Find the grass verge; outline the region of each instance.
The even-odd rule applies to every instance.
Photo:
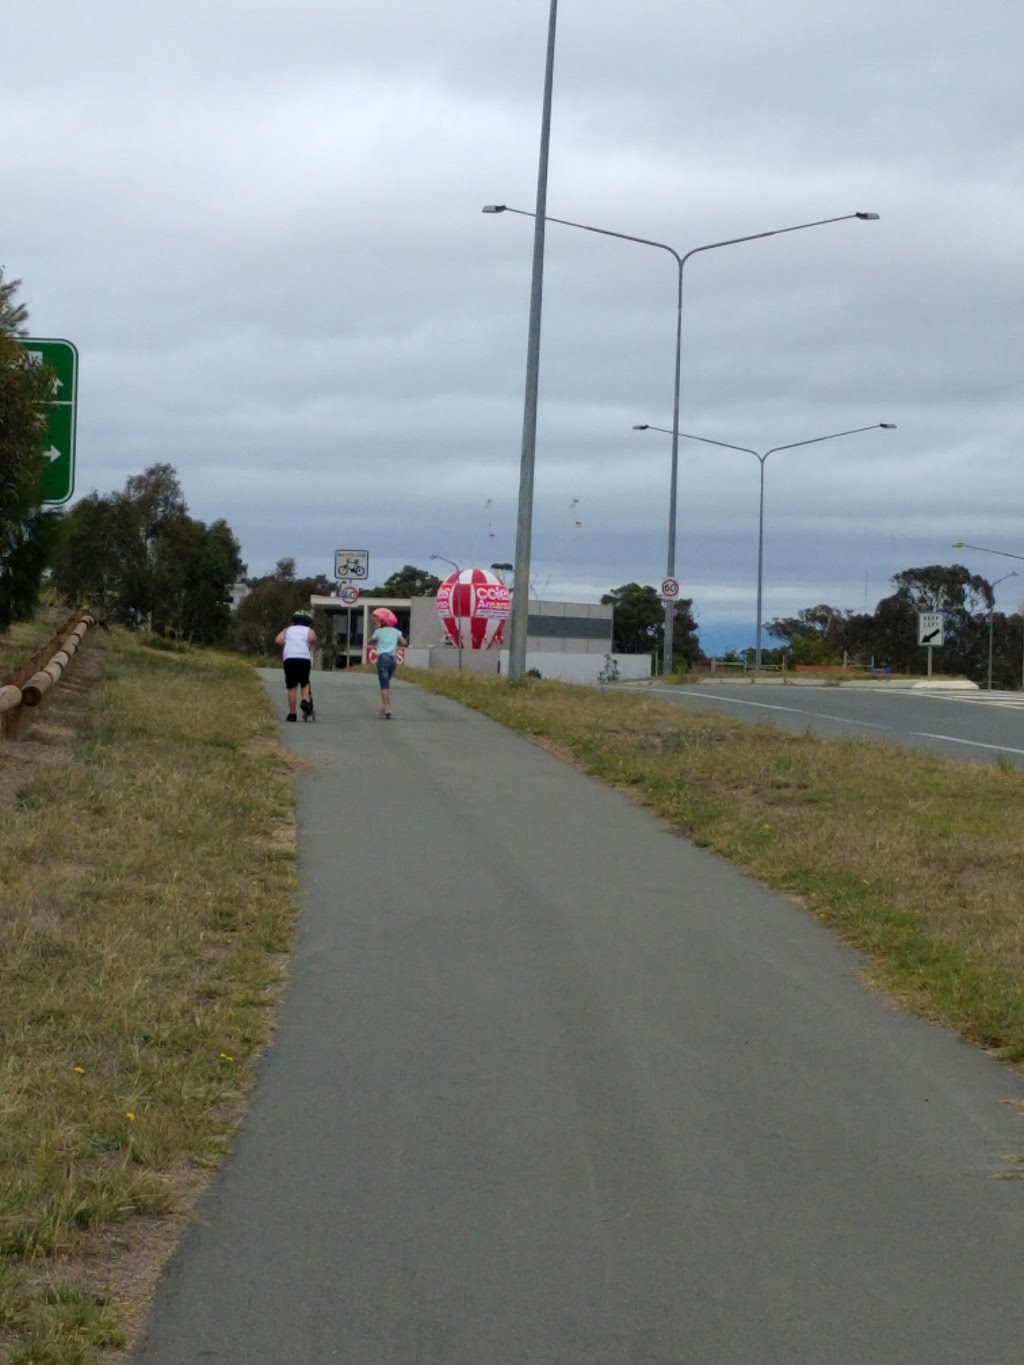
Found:
[[[869,979],[920,1015],[945,1023],[1009,1062],[1024,1061],[1024,853],[1016,814],[1024,807],[1024,772],[1007,764],[992,768],[963,764],[863,740],[823,740],[680,708],[643,691],[627,694],[539,681],[511,686],[504,680],[408,669],[403,677],[470,706],[506,725],[555,744],[587,772],[629,792],[697,844],[711,848],[770,886],[799,900],[864,955]]]
[[[42,648],[65,624],[69,616],[68,608],[48,599],[37,610],[32,621],[16,623],[0,635],[0,679],[27,661],[36,650]]]
[[[161,1232],[185,1211],[220,1155],[241,1111],[255,1057],[268,1039],[297,902],[291,769],[278,747],[270,710],[253,668],[237,659],[197,650],[186,655],[148,649],[116,633],[102,641],[106,667],[86,710],[84,730],[61,763],[52,764],[3,811],[4,835],[0,848],[0,960],[4,965],[0,1018],[0,1360],[16,1365],[83,1365],[126,1341],[133,1311],[151,1286],[138,1284],[138,1253],[144,1240],[154,1278],[171,1243]]]

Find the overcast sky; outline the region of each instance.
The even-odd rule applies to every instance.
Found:
[[[0,263],[23,282],[35,335],[71,338],[81,351],[77,493],[108,492],[157,459],[177,466],[193,516],[230,522],[253,575],[292,554],[303,573],[332,572],[335,548],[368,548],[375,582],[408,561],[428,568],[430,553],[481,566],[514,558],[533,226],[527,217],[481,215],[486,202],[534,208],[548,0],[382,0],[359,6],[323,0],[54,0],[5,13]],[[765,619],[817,603],[871,610],[902,567],[961,560],[993,580],[1014,563],[950,547],[956,539],[1024,554],[1021,378],[1024,371],[1024,134],[1020,72],[1024,10],[1013,0],[560,0],[547,212],[687,250],[706,243],[865,210],[881,214],[697,255],[685,268],[682,431],[760,450],[884,421],[899,425],[770,456],[766,466]],[[589,600],[630,579],[658,585],[666,571],[670,438],[632,425],[671,425],[676,275],[668,253],[552,225],[547,234],[532,580],[542,596]],[[759,470],[753,456],[681,441],[677,574],[696,607],[706,648],[753,642]],[[1017,580],[998,589],[999,607],[1015,609]]]

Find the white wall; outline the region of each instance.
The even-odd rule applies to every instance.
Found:
[[[605,654],[527,651],[526,669],[538,669],[544,679],[585,684],[597,683],[599,674],[605,667]],[[652,656],[648,654],[611,654],[611,658],[618,666],[620,680],[650,678],[652,670]],[[503,676],[508,672],[508,650],[501,652],[501,672]]]

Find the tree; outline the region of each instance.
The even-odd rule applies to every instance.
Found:
[[[819,604],[799,611],[796,617],[774,619],[765,625],[769,636],[783,641],[788,649],[791,662],[795,664],[828,664],[841,662],[844,648],[844,628],[850,614],[825,604]]]
[[[653,587],[632,582],[602,595],[601,604],[613,606],[613,650],[622,653],[645,653],[659,647],[664,633],[664,604]],[[696,624],[691,611],[693,599],[680,599],[675,604],[673,665],[692,666],[701,657]]]
[[[224,639],[230,624],[230,588],[242,568],[239,543],[223,518],[209,526],[180,513],[166,519],[156,540],[151,563],[154,628],[160,632],[198,643],[212,644]]]
[[[965,676],[983,684],[988,675],[989,614],[993,601],[993,587],[983,576],[971,574],[962,564],[923,566],[905,569],[892,577],[894,592],[879,601],[873,613],[854,613],[820,605],[800,611],[796,617],[780,618],[768,623],[768,633],[788,644],[794,662],[839,662],[842,657],[913,674],[922,671],[927,657],[918,642],[918,615],[922,612],[942,612],[944,641],[933,662],[944,673]],[[993,680],[995,686],[1017,686],[1021,679],[1022,657],[1019,618],[996,613],[992,618]]]
[[[18,301],[17,293],[21,285],[21,280],[4,280],[4,268],[0,265],[0,332],[9,337],[26,335],[29,314],[26,305]]]
[[[371,596],[386,596],[406,598],[435,596],[443,580],[428,571],[407,564],[400,570],[390,576],[382,586],[364,589],[365,594]]]
[[[242,569],[240,546],[223,518],[209,525],[190,517],[175,469],[159,463],[126,481],[124,492],[101,496],[96,491],[81,500],[66,516],[63,535],[54,566],[54,584],[69,601],[86,602],[110,620],[135,628],[147,623],[158,632],[209,644],[223,639],[230,625],[230,588]]]
[[[147,539],[152,539],[158,536],[162,527],[170,521],[188,516],[188,509],[176,470],[168,463],[158,463],[148,467],[142,474],[129,477],[125,485],[124,495],[136,508]]]
[[[971,574],[965,566],[956,564],[951,566],[935,565],[905,569],[891,578],[897,592],[877,604],[876,611],[876,657],[891,667],[910,672],[920,669],[924,654],[918,643],[918,613],[938,611],[943,613],[945,637],[941,652],[941,668],[944,673],[963,673],[977,680],[982,668],[982,657],[987,657],[987,613],[993,601],[993,590],[985,577]]]
[[[324,575],[308,578],[296,578],[296,559],[287,556],[278,561],[272,574],[249,581],[250,591],[238,606],[230,637],[234,646],[242,653],[268,656],[275,652],[274,638],[297,610],[309,610],[311,596],[329,596],[332,584]],[[317,629],[318,637],[324,638],[322,621]]]
[[[25,352],[15,338],[25,333],[28,319],[27,308],[16,299],[20,281],[5,280],[0,267],[0,629],[6,629],[14,619],[27,614],[34,603],[57,530],[59,518],[41,508],[45,434],[41,404],[50,396],[52,377],[47,369],[29,364]]]
[[[932,611],[973,613],[988,609],[993,603],[993,591],[988,581],[981,575],[972,575],[964,565],[955,564],[951,566],[937,565],[907,569],[894,575],[892,581],[897,590],[896,595],[916,613]]]

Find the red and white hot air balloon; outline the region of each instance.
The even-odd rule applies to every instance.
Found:
[[[464,569],[457,574],[453,573],[440,585],[436,597],[436,609],[449,639],[457,646],[460,642],[463,649],[482,650],[500,646],[506,621],[510,611],[511,595],[509,590],[492,571],[480,569]]]

